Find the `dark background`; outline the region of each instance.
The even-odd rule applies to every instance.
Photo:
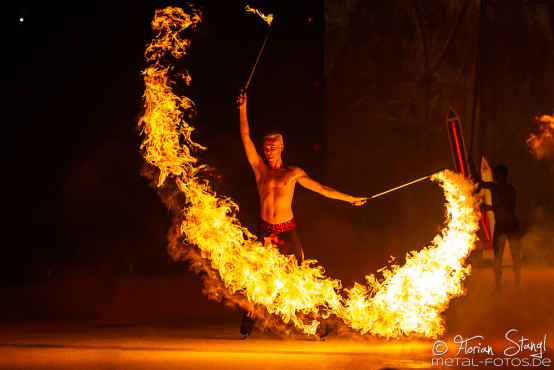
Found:
[[[553,55],[554,1],[440,1],[436,0],[353,2],[325,1],[325,52],[326,97],[325,104],[328,179],[343,179],[345,188],[373,193],[444,167],[453,168],[445,121],[450,106],[460,115],[466,148],[479,165],[483,155],[493,167],[501,163],[509,169],[508,179],[517,189],[516,213],[520,224],[524,260],[526,264],[552,263],[554,246],[554,172],[553,157],[538,162],[529,152],[525,141],[536,128],[534,117],[554,113],[554,60]],[[436,184],[425,182],[371,202],[354,220],[362,242],[357,245],[373,248],[378,244],[391,255],[402,256],[404,250],[417,249],[432,238],[441,221],[441,201]],[[479,72],[476,78],[477,56],[480,60]]]
[[[476,2],[327,0],[259,2],[206,1],[196,3],[205,8],[204,19],[191,36],[192,46],[183,63],[192,76],[191,87],[185,92],[198,106],[193,139],[209,148],[201,159],[215,168],[213,185],[219,193],[232,197],[240,206],[239,219],[251,229],[257,224],[258,204],[254,180],[241,146],[235,98],[246,80],[268,28],[260,18],[244,11],[246,3],[276,15],[270,38],[248,91],[250,128],[257,143],[266,132],[279,130],[285,136],[285,161],[299,165],[318,181],[356,195],[371,195],[440,168],[453,166],[443,117],[451,105],[461,117],[467,147],[470,141],[480,5]],[[2,226],[0,283],[11,284],[94,277],[164,274],[188,270],[186,262],[173,262],[165,251],[171,217],[146,179],[141,177],[140,136],[136,126],[141,110],[143,52],[153,35],[150,25],[155,9],[186,4],[162,2],[106,2],[82,3],[14,1],[2,12],[5,38],[3,44],[4,130],[1,160],[4,219]],[[524,236],[527,263],[546,260],[552,255],[553,174],[552,159],[537,162],[528,152],[524,142],[533,129],[533,116],[554,113],[553,8],[551,1],[489,1],[482,34],[479,110],[474,132],[473,157],[487,156],[492,166],[503,162],[510,170],[509,180],[518,188],[518,213]],[[425,246],[442,225],[444,208],[440,187],[427,181],[370,202],[360,209],[298,189],[293,205],[307,257],[318,259],[331,276],[344,279],[346,286],[385,265],[391,255],[401,258],[407,251]]]
[[[3,14],[3,23],[7,26],[4,59],[8,64],[3,77],[5,94],[4,143],[1,157],[5,218],[3,224],[1,280],[4,284],[74,278],[78,276],[110,276],[187,271],[187,264],[172,261],[166,252],[166,235],[171,223],[170,215],[141,173],[143,162],[139,153],[141,139],[136,127],[142,108],[141,96],[144,90],[141,74],[146,65],[143,54],[153,35],[150,25],[155,10],[167,6],[186,6],[186,3],[144,2],[78,4],[67,2],[14,2]],[[257,140],[267,132],[280,128],[287,139],[287,155],[320,179],[323,173],[323,3],[316,2],[268,4],[248,2],[204,1],[196,4],[204,8],[204,19],[191,35],[192,46],[181,67],[188,68],[193,79],[186,94],[196,102],[198,113],[194,140],[210,148],[201,158],[215,168],[213,185],[223,194],[233,197],[240,204],[245,224],[256,225],[258,208],[254,179],[243,152],[238,129],[238,113],[235,108],[236,97],[246,81],[267,31],[267,26],[258,16],[244,11],[246,3],[278,13],[271,36],[249,88],[249,102],[253,136]]]

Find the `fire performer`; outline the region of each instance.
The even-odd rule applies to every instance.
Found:
[[[247,158],[254,172],[260,201],[260,221],[258,229],[258,238],[264,242],[264,246],[275,244],[284,255],[293,255],[300,264],[304,258],[303,252],[291,206],[294,193],[295,184],[298,183],[306,188],[329,198],[345,201],[357,206],[363,205],[367,201],[367,197],[356,197],[342,193],[336,190],[321,184],[309,177],[301,168],[283,163],[281,156],[284,146],[282,136],[277,133],[269,134],[264,137],[263,150],[267,162],[259,155],[250,136],[249,126],[247,118],[247,102],[246,91],[242,90],[237,100],[240,114],[240,132]],[[252,311],[245,311],[240,331],[244,335],[250,335],[253,326]]]
[[[516,192],[515,187],[507,182],[507,167],[503,165],[498,165],[494,168],[493,175],[493,182],[482,181],[477,175],[472,157],[468,157],[468,163],[473,176],[478,181],[479,185],[478,189],[483,188],[491,190],[492,206],[485,204],[481,206],[484,211],[494,211],[495,222],[493,236],[494,263],[495,289],[492,295],[501,295],[502,261],[506,240],[509,244],[513,262],[513,270],[515,278],[515,286],[516,292],[520,292],[521,266],[521,253],[519,239],[518,235],[519,227],[515,212]]]

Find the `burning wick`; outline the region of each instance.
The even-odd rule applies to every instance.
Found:
[[[273,14],[265,15],[258,10],[250,7],[248,4],[245,9],[249,12],[253,12],[257,14],[265,20],[269,26],[269,28],[261,48],[258,54],[257,58],[246,83],[245,86],[244,90],[247,90],[252,77],[264,49],[269,36],[269,32],[271,28],[271,24],[273,21]]]
[[[248,5],[244,8],[247,12],[251,12],[257,14],[270,26],[274,18],[273,14],[264,15],[264,14],[257,9],[253,8]]]

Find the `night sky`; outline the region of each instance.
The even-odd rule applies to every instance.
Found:
[[[2,12],[6,41],[3,45],[5,113],[1,162],[3,178],[4,215],[0,282],[10,284],[70,278],[89,274],[107,276],[185,271],[186,265],[172,261],[166,252],[166,235],[171,223],[169,214],[146,179],[141,176],[140,137],[136,124],[141,113],[143,84],[140,72],[146,65],[143,54],[153,35],[150,25],[155,9],[186,4],[171,2],[59,2],[17,1]],[[192,47],[179,68],[187,68],[192,76],[191,87],[183,92],[196,102],[198,114],[192,139],[210,148],[201,159],[214,167],[214,187],[241,203],[241,218],[247,226],[256,222],[257,200],[254,181],[241,147],[235,98],[246,81],[268,27],[256,16],[243,10],[246,3],[276,15],[269,40],[249,89],[249,114],[254,140],[279,127],[287,139],[287,155],[317,178],[322,176],[324,163],[323,142],[323,1],[283,2],[206,1],[195,3],[205,8],[204,19],[191,35]]]

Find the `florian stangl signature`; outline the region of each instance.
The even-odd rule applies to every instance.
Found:
[[[527,350],[531,352],[530,356],[537,358],[543,358],[543,355],[546,350],[546,333],[544,336],[543,340],[539,342],[534,342],[531,340],[522,336],[518,339],[514,339],[520,333],[515,329],[511,329],[506,333],[505,337],[513,346],[509,347],[504,350],[504,355],[510,357],[515,356],[521,352]]]
[[[485,341],[483,336],[476,336],[469,338],[464,339],[461,335],[457,335],[454,339],[454,343],[459,344],[458,350],[455,356],[457,357],[462,351],[464,355],[473,354],[481,354],[485,353],[489,355],[494,355],[492,347],[489,345],[483,347],[481,341]]]
[[[522,335],[516,329],[512,329],[505,333],[505,339],[509,342],[509,346],[504,349],[503,354],[508,357],[513,357],[528,351],[528,355],[535,358],[542,358],[546,350],[546,333],[541,341],[536,342]],[[470,355],[487,354],[494,357],[494,352],[492,346],[485,343],[484,336],[481,335],[465,338],[461,335],[454,336],[454,342],[458,347],[455,357],[462,355]],[[449,349],[447,344],[442,341],[436,341],[433,347],[433,354],[437,356],[442,356],[446,354]]]

